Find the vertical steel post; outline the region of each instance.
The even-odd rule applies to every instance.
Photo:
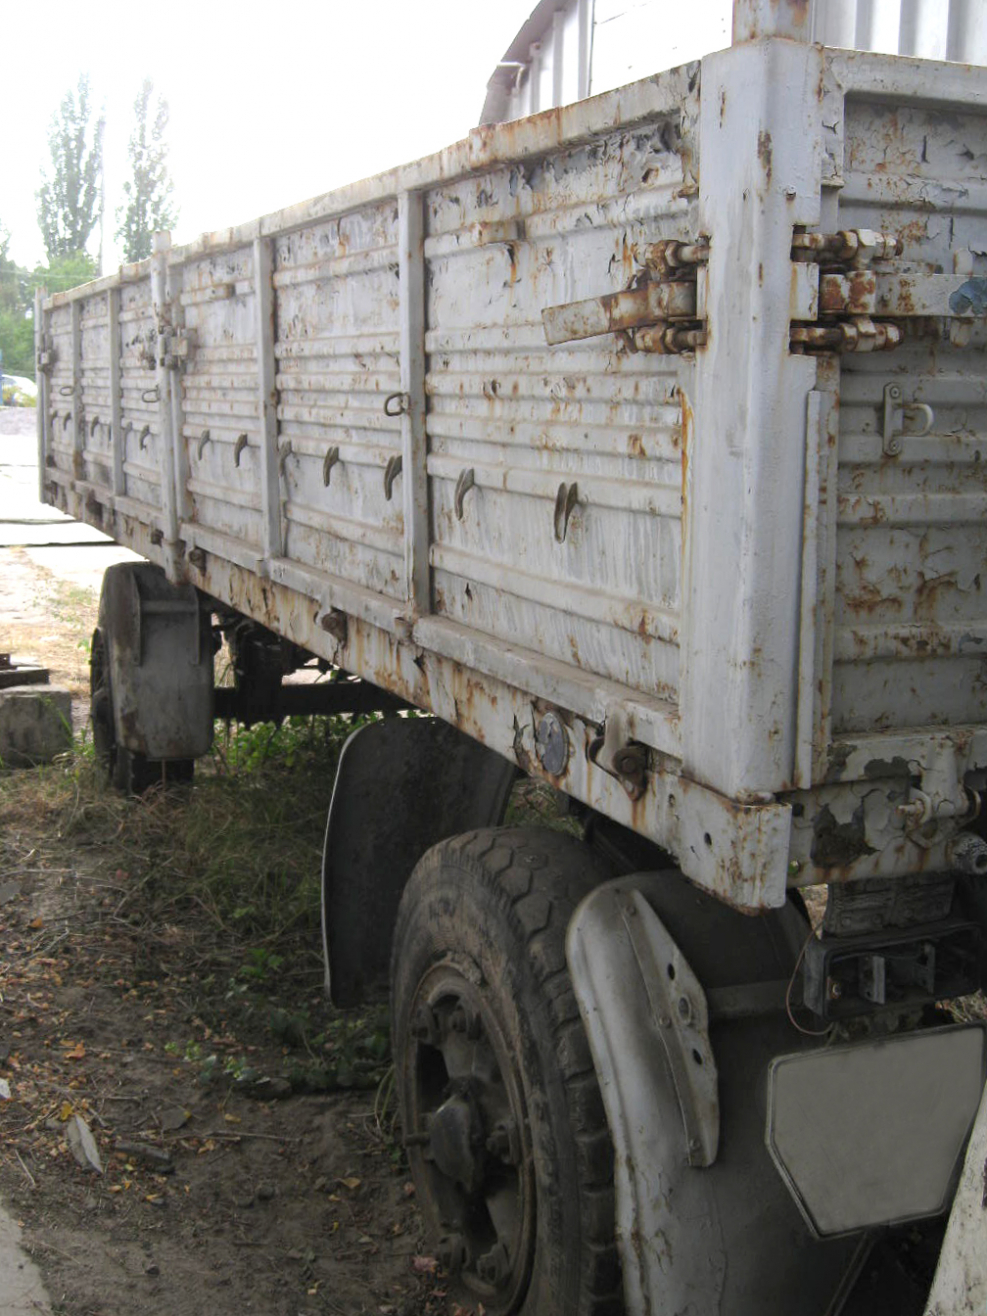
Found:
[[[943,58],[946,49],[945,6],[942,0],[901,0],[898,50],[900,54],[926,58]]]
[[[171,361],[168,373],[171,414],[171,429],[174,437],[173,462],[176,502],[176,514],[180,526],[192,517],[192,501],[188,486],[190,470],[188,445],[184,433],[184,403],[183,370],[188,356]],[[184,268],[169,263],[166,267],[165,291],[169,307],[173,339],[184,337],[184,309],[181,302],[181,295],[184,279]]]
[[[982,0],[950,0],[949,9],[946,56],[948,60],[977,64],[987,64],[987,7]]]
[[[854,44],[857,49],[864,50],[875,50],[877,46],[878,18],[878,0],[858,0],[854,38]]]
[[[163,565],[170,580],[176,584],[185,578],[184,563],[181,559],[180,534],[174,475],[175,471],[174,449],[175,441],[171,395],[171,372],[165,362],[164,341],[171,336],[171,309],[167,293],[167,252],[170,245],[170,234],[155,233],[151,272],[152,303],[156,336],[156,383],[159,441],[159,468],[163,546]]]
[[[564,11],[558,9],[553,16],[552,39],[552,107],[561,106],[564,102],[565,45],[565,29],[566,15]]]
[[[858,7],[857,0],[828,0],[824,7],[817,3],[813,8],[813,40],[829,46],[850,49],[854,48],[856,39],[858,16]]]
[[[72,462],[73,481],[82,481],[85,477],[85,460],[84,453],[85,431],[85,420],[83,412],[82,369],[81,301],[77,299],[71,302],[70,309],[72,370],[71,375],[73,457]]]
[[[284,530],[282,519],[279,459],[275,346],[276,336],[276,312],[273,279],[273,247],[271,239],[255,238],[253,244],[253,256],[256,306],[256,326],[255,339],[257,363],[259,433],[260,450],[259,454],[264,550],[268,573],[273,560],[283,557],[285,551]]]
[[[112,485],[114,498],[125,494],[124,445],[122,418],[120,304],[121,292],[119,286],[108,291],[108,327],[109,381],[111,421]]]
[[[35,371],[38,393],[36,413],[39,495],[41,502],[46,500],[46,485],[50,444],[50,382],[48,368],[42,364],[45,338],[44,331],[44,291],[39,287],[35,292],[34,307]]]
[[[541,45],[536,42],[529,47],[529,66],[527,104],[524,108],[525,114],[530,115],[538,113],[541,108],[540,90],[542,63]]]
[[[593,0],[578,0],[578,70],[577,99],[583,99],[591,95],[592,38],[593,34],[594,12]]]
[[[805,42],[810,41],[812,32],[812,6],[805,0],[733,0],[733,44],[739,44],[767,37],[777,36]]]
[[[789,353],[792,227],[819,223],[822,162],[821,54],[818,47],[786,40],[736,46],[704,60],[701,117],[700,232],[710,235],[707,299],[709,342],[696,354],[694,408],[697,440],[690,455],[690,489],[684,521],[685,551],[682,615],[689,619],[681,642],[683,771],[733,799],[789,788],[795,771],[797,696],[808,395],[816,385],[815,361]]]
[[[429,521],[425,416],[425,279],[423,197],[419,192],[405,192],[398,197],[399,294],[401,390],[409,400],[401,422],[405,577],[406,595],[414,618],[431,611],[429,560]]]

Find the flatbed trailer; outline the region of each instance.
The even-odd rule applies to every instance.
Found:
[[[281,675],[309,660],[335,672],[324,707],[389,709],[346,744],[330,810],[323,884],[329,982],[344,1004],[390,980],[403,1125],[422,1206],[464,1294],[490,1312],[826,1313],[853,1310],[852,1285],[882,1231],[953,1212],[929,1312],[981,1312],[987,1297],[987,1215],[975,1187],[987,1153],[985,1028],[954,1026],[939,1004],[984,984],[987,856],[980,797],[987,786],[987,74],[982,67],[830,48],[810,43],[809,5],[739,0],[731,48],[588,100],[478,130],[439,154],[178,248],[162,236],[151,259],[37,304],[41,496],[148,559],[108,573],[92,655],[96,741],[124,788],[185,776],[210,743],[217,706],[254,718],[282,712]],[[584,822],[585,839],[500,826],[518,772],[550,783]],[[211,668],[217,630],[231,642],[238,690],[217,697]],[[827,885],[826,918],[814,933],[799,891]]]

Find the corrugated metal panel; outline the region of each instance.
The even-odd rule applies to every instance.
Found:
[[[292,450],[284,462],[282,495],[285,500],[285,556],[305,567],[344,578],[382,595],[403,599],[402,562],[404,523],[400,484],[384,489],[388,463],[401,453],[400,417],[385,415],[385,399],[400,391],[398,289],[397,204],[388,200],[277,240],[274,280],[277,303],[277,390],[281,445]]]
[[[121,420],[120,442],[122,451],[125,498],[139,519],[162,507],[161,480],[159,412],[157,403],[153,400],[156,387],[155,357],[157,336],[153,313],[149,277],[138,282],[123,285],[120,296]]]
[[[263,510],[259,474],[262,446],[258,408],[259,393],[256,336],[256,296],[252,250],[242,247],[218,257],[184,264],[180,299],[187,331],[195,345],[184,379],[182,445],[187,456],[189,502],[184,511],[195,526],[236,541],[239,545],[258,550],[263,548]]]
[[[565,662],[669,698],[676,692],[681,530],[682,418],[677,359],[629,353],[612,335],[548,349],[541,320],[542,308],[624,289],[640,271],[644,247],[664,237],[688,237],[694,219],[681,152],[670,149],[671,124],[657,121],[647,128],[431,192],[427,197],[429,458],[436,612],[493,635],[505,624],[517,643]],[[579,494],[563,541],[555,535],[554,508],[561,485],[576,485]],[[464,470],[474,473],[458,517],[454,491]],[[494,223],[515,226],[504,238]]]
[[[891,355],[844,357],[841,369],[835,656],[832,717],[834,734],[915,726],[977,723],[987,719],[987,571],[987,388],[982,329],[957,325],[951,343],[939,325],[915,324],[912,339]],[[901,235],[905,247],[897,266],[918,273],[956,270],[962,275],[987,273],[987,194],[982,165],[987,155],[987,115],[955,112],[945,115],[928,105],[875,103],[849,95],[845,107],[844,186],[840,192],[838,227],[872,228]],[[885,389],[898,387],[905,412],[893,423],[899,449],[889,454],[885,437]]]
[[[75,360],[75,311],[69,304],[52,311],[47,320],[54,364],[50,377],[51,412],[47,458],[53,472],[63,473],[70,479],[75,475],[75,417],[77,408],[75,394],[76,365]]]

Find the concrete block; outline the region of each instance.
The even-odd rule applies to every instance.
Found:
[[[0,689],[0,764],[4,767],[28,767],[52,761],[55,756],[68,750],[72,745],[71,693],[63,687],[32,685]]]

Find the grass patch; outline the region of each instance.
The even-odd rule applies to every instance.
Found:
[[[127,799],[110,788],[85,736],[72,753],[46,768],[0,775],[0,866],[7,875],[47,875],[46,886],[60,886],[63,907],[70,882],[91,892],[79,913],[86,924],[128,944],[127,980],[150,996],[159,982],[181,982],[194,1028],[174,1039],[175,1054],[200,1067],[204,1081],[255,1082],[259,1076],[243,1050],[227,1051],[218,1059],[210,1049],[210,1034],[263,1035],[282,1053],[281,1077],[294,1091],[376,1086],[387,1069],[387,1017],[382,1009],[343,1013],[332,1010],[324,998],[321,947],[321,858],[327,812],[340,749],[356,724],[353,719],[313,717],[272,725],[218,727],[214,755],[198,765],[195,785]]]

